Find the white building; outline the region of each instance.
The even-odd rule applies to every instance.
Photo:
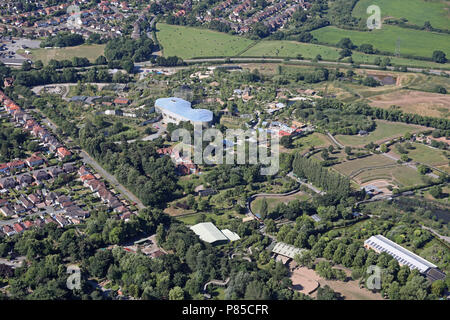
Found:
[[[378,253],[385,252],[395,258],[401,266],[404,265],[408,266],[411,269],[416,269],[424,274],[431,269],[436,269],[437,266],[406,249],[392,241],[381,235],[376,235],[371,237],[364,242],[364,248],[371,249]]]
[[[213,223],[209,222],[203,222],[190,227],[193,232],[200,237],[200,239],[211,244],[221,244],[225,243],[229,241],[235,241],[240,239],[239,235],[227,229],[222,230],[222,231],[217,228]]]

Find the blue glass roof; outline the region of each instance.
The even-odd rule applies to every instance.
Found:
[[[212,121],[213,117],[213,113],[209,110],[203,109],[194,109],[191,107],[191,103],[183,99],[174,97],[168,98],[160,98],[156,100],[155,105],[156,106],[176,114],[191,121],[200,122],[207,122]]]

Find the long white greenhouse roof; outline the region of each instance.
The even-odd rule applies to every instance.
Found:
[[[437,266],[392,241],[381,235],[375,235],[366,240],[365,244],[381,252],[385,252],[392,256],[402,265],[406,265],[412,269],[417,269],[424,274],[428,269],[433,268],[437,268]]]

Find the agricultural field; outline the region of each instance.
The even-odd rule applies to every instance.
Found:
[[[282,40],[278,41],[262,40],[255,45],[250,47],[246,51],[239,55],[242,57],[276,57],[285,58],[283,57],[296,58],[300,53],[304,59],[314,59],[317,55],[321,55],[322,59],[332,61],[337,61],[339,58],[339,49],[322,45],[313,44]],[[450,68],[450,63],[440,64],[428,61],[424,61],[395,57],[390,57],[392,64],[396,65],[411,66],[420,66],[428,68]],[[356,63],[365,64],[373,64],[376,57],[382,58],[385,56],[377,55],[371,55],[354,51],[352,57]],[[334,45],[336,43],[330,43]],[[341,39],[339,38],[336,42]]]
[[[401,136],[408,132],[412,133],[427,129],[421,126],[409,124],[391,122],[380,120],[375,121],[377,125],[376,129],[365,136],[353,135],[337,135],[335,138],[340,142],[345,145],[352,146],[363,146],[371,142],[378,143],[376,142],[381,142],[397,137]]]
[[[158,29],[157,36],[160,43],[163,47],[164,57],[177,55],[184,59],[199,57],[231,57],[235,56],[246,57],[265,57],[296,58],[299,54],[305,59],[314,59],[317,55],[321,55],[322,59],[332,61],[337,61],[339,57],[339,49],[327,46],[283,40],[279,41],[263,40],[256,43],[253,41],[242,37],[230,35],[214,31],[183,26],[177,26],[160,23],[157,26]],[[450,64],[438,64],[433,62],[410,59],[391,57],[391,62],[396,65],[415,66],[422,66],[428,68],[446,68],[450,69]],[[352,57],[356,63],[365,64],[373,64],[376,57],[384,57],[376,55],[370,55],[358,52],[354,52]]]
[[[367,170],[353,177],[356,182],[360,184],[365,184],[377,180],[384,180],[388,183],[392,183],[400,187],[406,187],[411,186],[420,185],[424,184],[424,176],[420,175],[417,171],[409,167],[400,165],[395,167],[382,168],[378,169]]]
[[[333,26],[324,27],[313,31],[312,33],[319,42],[334,45],[338,43],[340,39],[347,37],[351,39],[355,45],[368,44],[372,44],[375,49],[387,52],[394,53],[396,49],[398,39],[400,39],[400,53],[431,58],[432,54],[434,50],[441,50],[450,56],[450,35],[446,34],[441,34],[418,30],[402,28],[395,26],[384,25],[381,29],[365,32],[340,29]]]
[[[360,0],[357,3],[353,11],[353,16],[362,18],[364,21],[369,15],[365,12],[370,5],[376,5],[380,7],[381,11],[381,15],[383,19],[389,17],[398,19],[405,18],[409,24],[413,24],[419,26],[424,26],[425,21],[429,21],[433,27],[441,29],[449,29],[450,9],[450,4],[448,1],[438,0],[431,1],[419,0],[407,0],[407,4],[405,0]]]
[[[450,118],[450,95],[446,95],[435,93],[407,90],[399,90],[401,91],[390,92],[390,93],[373,96],[369,98],[369,104],[372,106],[387,109],[391,108],[394,105],[399,107],[403,112],[416,114],[424,116],[428,116],[444,118]]]
[[[372,155],[367,157],[353,160],[344,162],[333,166],[333,168],[344,175],[349,176],[353,174],[358,172],[359,170],[366,169],[373,167],[396,165],[396,162],[389,158],[382,155]]]
[[[163,48],[164,56],[178,56],[184,59],[199,57],[224,56],[235,56],[241,52],[254,42],[254,41],[241,37],[234,36],[214,31],[203,29],[197,29],[190,27],[179,26],[157,23],[157,36],[159,41]]]
[[[98,57],[104,53],[105,45],[96,45],[84,45],[72,47],[59,48],[47,49],[39,48],[41,49],[30,49],[31,54],[33,61],[41,60],[46,65],[51,59],[58,60],[70,60],[75,57],[86,58],[93,62]]]

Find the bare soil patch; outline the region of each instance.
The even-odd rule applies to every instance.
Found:
[[[373,106],[388,109],[393,105],[399,106],[401,110],[408,113],[412,113],[424,116],[443,117],[450,118],[450,95],[445,95],[441,94],[407,90],[400,90],[400,91],[369,97],[369,104]]]

